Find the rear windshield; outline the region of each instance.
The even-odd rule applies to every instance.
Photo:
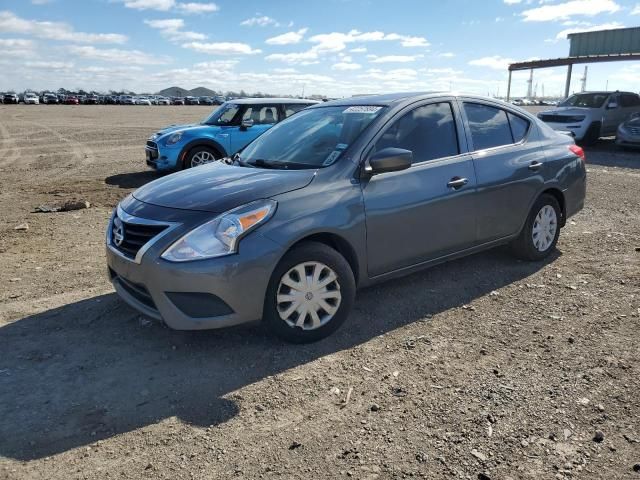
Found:
[[[608,98],[609,94],[603,93],[584,93],[580,94],[576,94],[571,96],[564,101],[558,105],[564,107],[568,106],[590,108],[600,108]]]

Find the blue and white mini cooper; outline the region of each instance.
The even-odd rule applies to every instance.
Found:
[[[146,164],[160,171],[179,170],[194,167],[233,155],[278,122],[305,108],[318,102],[308,100],[273,98],[249,98],[230,101],[223,104],[201,123],[188,125],[174,125],[161,130],[150,137],[146,144]]]

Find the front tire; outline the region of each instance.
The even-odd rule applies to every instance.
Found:
[[[589,127],[583,138],[579,143],[586,146],[592,146],[596,144],[600,137],[601,123],[599,122],[593,122]]]
[[[183,164],[183,169],[187,169],[213,162],[223,157],[217,151],[209,147],[194,147],[185,157]]]
[[[512,248],[516,256],[524,260],[533,261],[539,261],[549,256],[556,246],[559,236],[560,230],[561,208],[556,198],[549,194],[543,194],[538,199],[533,206],[528,216],[525,224],[520,234],[512,243]]]
[[[321,243],[309,242],[295,247],[285,255],[273,272],[266,294],[263,319],[269,330],[281,338],[292,343],[310,343],[323,339],[337,330],[346,320],[352,308],[356,290],[354,274],[345,258],[335,250]]]

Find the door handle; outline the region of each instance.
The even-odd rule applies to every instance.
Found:
[[[447,183],[447,188],[451,188],[456,190],[461,188],[468,183],[468,179],[466,178],[454,177]]]
[[[533,171],[536,171],[540,169],[543,165],[543,163],[541,162],[535,161],[531,163],[528,168]]]

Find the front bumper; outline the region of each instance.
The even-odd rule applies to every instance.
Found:
[[[181,150],[181,147],[177,145],[170,147],[163,146],[153,141],[147,141],[145,148],[145,160],[147,165],[152,168],[159,171],[165,171],[176,170],[179,164],[179,158]]]
[[[576,141],[579,141],[583,139],[588,129],[589,125],[587,125],[585,121],[578,123],[565,123],[545,122],[548,126],[557,131],[567,131],[572,133]]]
[[[618,129],[615,141],[617,145],[625,147],[636,148],[640,148],[640,135],[636,135],[623,129]]]
[[[118,294],[125,302],[145,315],[163,321],[171,328],[179,330],[196,330],[220,328],[258,320],[262,317],[265,294],[272,271],[283,253],[281,246],[254,231],[241,241],[239,253],[214,259],[191,262],[173,263],[159,258],[163,251],[177,239],[200,222],[193,224],[193,218],[179,225],[156,241],[150,241],[151,246],[143,253],[138,263],[125,257],[115,248],[110,239],[113,219],[109,224],[106,249],[109,278]]]

